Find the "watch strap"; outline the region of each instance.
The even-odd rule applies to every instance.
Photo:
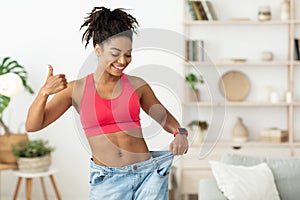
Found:
[[[188,132],[186,128],[182,128],[180,127],[176,129],[174,133],[174,137],[176,137],[177,134],[180,134],[188,136]]]

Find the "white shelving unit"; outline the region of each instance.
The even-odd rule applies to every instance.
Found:
[[[281,0],[242,0],[248,4],[253,4],[252,9],[264,4],[271,4],[272,12],[272,20],[264,22],[257,21],[253,14],[248,20],[230,20],[231,16],[225,17],[221,14],[228,8],[233,9],[231,3],[236,3],[238,0],[211,0],[218,16],[219,12],[221,16],[217,21],[211,21],[191,20],[188,16],[187,0],[184,0],[184,13],[185,19],[183,20],[184,32],[187,38],[192,39],[200,39],[208,42],[208,49],[206,49],[212,61],[197,62],[193,61],[183,63],[185,73],[190,72],[194,68],[205,69],[203,68],[216,67],[222,74],[228,70],[245,70],[244,73],[250,76],[252,82],[256,83],[263,79],[259,74],[271,70],[267,78],[273,76],[273,71],[275,71],[274,76],[280,75],[279,79],[284,86],[285,90],[291,92],[292,98],[292,102],[281,101],[277,103],[272,103],[265,101],[254,99],[258,95],[240,102],[220,101],[211,101],[211,99],[205,99],[198,102],[185,101],[183,104],[184,108],[184,118],[186,124],[198,117],[202,120],[204,119],[208,121],[212,119],[210,109],[221,107],[225,107],[230,112],[229,117],[241,115],[257,113],[257,124],[253,116],[246,125],[250,130],[248,135],[255,137],[250,137],[249,141],[242,145],[241,149],[235,150],[231,147],[237,145],[230,140],[230,131],[225,127],[222,134],[227,137],[219,137],[210,154],[205,159],[199,159],[197,155],[201,151],[202,145],[192,145],[188,154],[181,159],[181,192],[184,199],[188,199],[189,194],[197,194],[198,190],[198,183],[200,179],[212,176],[208,162],[208,160],[215,159],[220,159],[223,154],[227,152],[231,152],[255,155],[280,156],[289,156],[300,155],[300,133],[298,133],[297,120],[296,109],[300,109],[300,94],[296,90],[296,72],[300,65],[300,61],[296,61],[294,57],[294,38],[300,38],[300,20],[295,11],[300,8],[299,2],[294,0],[290,0],[290,20],[280,20],[279,15],[279,11]],[[250,26],[254,34],[250,41],[255,41],[255,37],[261,37],[265,30],[278,31],[277,35],[280,41],[275,41],[284,46],[284,50],[280,51],[281,46],[274,44],[269,48],[275,51],[274,60],[269,62],[261,61],[256,52],[264,50],[261,40],[257,50],[251,46],[242,46],[246,49],[249,48],[249,55],[255,57],[246,60],[246,62],[224,61],[221,56],[227,52],[218,49],[218,42],[214,42],[214,36],[216,41],[220,41],[222,37],[222,31],[227,32],[234,30],[234,34],[238,35],[236,43],[232,43],[232,46],[227,46],[229,50],[239,43],[239,34],[243,34]],[[264,122],[258,117],[265,114],[270,114],[275,118],[274,127],[278,121],[280,126],[289,131],[289,138],[288,142],[280,143],[270,143],[262,142],[258,139],[259,134],[256,130],[264,128]],[[204,114],[197,116],[194,115],[195,110],[201,110]],[[256,84],[252,92],[256,93],[255,89],[260,88]],[[217,9],[220,2],[223,6],[222,9]],[[228,124],[233,123],[232,119],[228,119]],[[265,123],[270,126],[269,118]],[[207,29],[213,34],[206,34]],[[253,10],[252,13],[257,13],[257,10]],[[266,35],[266,41],[270,38]],[[216,34],[211,30],[216,30]],[[210,116],[205,119],[205,115]],[[214,56],[215,51],[218,55]]]

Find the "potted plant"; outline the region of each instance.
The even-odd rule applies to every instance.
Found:
[[[198,120],[195,120],[191,121],[188,125],[188,126],[191,130],[193,134],[191,135],[194,135],[194,144],[200,144],[204,141],[205,137],[206,130],[208,129],[208,123],[205,121]]]
[[[198,83],[203,84],[204,82],[203,78],[202,76],[198,76],[193,73],[188,73],[190,74],[187,74],[185,78],[186,82],[190,85],[192,92],[192,100],[200,101],[200,93],[198,87],[197,89],[197,85]]]
[[[48,170],[50,165],[51,165],[51,154],[54,150],[54,147],[48,145],[48,141],[40,139],[36,139],[38,140],[27,140],[27,141],[24,146],[21,147],[17,147],[13,145],[13,151],[14,155],[17,159],[18,167],[20,171],[29,172],[39,172],[46,171]]]
[[[15,86],[12,82],[7,83],[3,80],[9,81],[11,78],[15,78],[17,77],[20,82],[21,86],[23,86],[28,93],[32,94],[34,93],[32,89],[27,82],[27,72],[24,67],[19,64],[16,60],[11,60],[10,57],[4,57],[0,63],[0,79],[1,77],[0,86],[0,129],[4,130],[4,134],[0,134],[0,163],[16,164],[16,160],[13,154],[12,149],[12,145],[17,145],[24,144],[28,138],[26,134],[12,134],[10,130],[3,120],[3,113],[10,103],[11,95],[9,95],[5,92],[5,88]]]

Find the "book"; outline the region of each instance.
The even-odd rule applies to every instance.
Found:
[[[218,19],[212,4],[210,1],[202,1],[202,5],[206,13],[208,20],[216,20]]]
[[[198,2],[193,1],[189,2],[191,3],[193,10],[194,13],[196,17],[196,20],[202,20],[202,16],[198,8],[197,3]]]
[[[206,13],[202,5],[201,1],[195,1],[196,4],[199,11],[201,15],[201,19],[204,20],[208,20]]]
[[[205,59],[204,45],[204,41],[202,40],[186,40],[186,61],[202,61],[202,63]]]
[[[300,60],[300,39],[298,37],[298,46],[297,44],[298,50],[298,60]]]
[[[294,50],[295,48],[294,55],[294,59],[296,60],[300,60],[299,44],[299,40],[300,39],[296,38],[294,40],[294,47],[295,45]]]
[[[195,11],[194,5],[191,5],[194,3],[189,0],[187,0],[188,8],[189,11],[193,20],[198,20],[198,18]]]

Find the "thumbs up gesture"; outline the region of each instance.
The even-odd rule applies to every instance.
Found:
[[[61,74],[53,75],[53,68],[51,65],[47,65],[49,66],[49,70],[46,81],[41,90],[43,95],[48,95],[55,94],[67,88],[67,81],[64,74]]]

